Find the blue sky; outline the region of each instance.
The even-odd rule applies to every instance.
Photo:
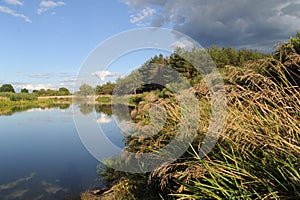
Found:
[[[131,29],[150,26],[170,28],[188,35],[204,46],[218,45],[223,46],[233,46],[237,48],[249,48],[272,53],[274,43],[285,41],[300,29],[300,2],[296,0],[283,1],[279,0],[247,0],[243,1],[237,0],[230,0],[226,1],[220,0],[99,0],[82,1],[78,0],[53,0],[48,1],[38,0],[0,0],[0,22],[1,26],[0,49],[0,65],[1,69],[0,84],[11,83],[18,89],[25,87],[30,89],[67,87],[71,89],[76,75],[80,67],[91,51],[100,43],[114,35]],[[144,62],[146,58],[160,52],[149,51],[127,58],[117,62],[118,66],[114,66],[114,72],[126,72]],[[115,80],[115,76],[108,80]]]
[[[126,30],[137,27],[129,21],[129,8],[124,4],[114,0],[72,1],[67,0],[61,5],[38,14],[41,1],[32,0],[24,1],[19,1],[24,5],[12,5],[1,0],[0,6],[9,8],[16,13],[27,16],[30,21],[20,17],[16,17],[0,11],[0,24],[2,25],[0,41],[1,56],[0,62],[1,70],[0,79],[1,83],[12,83],[15,87],[26,86],[30,88],[39,87],[54,87],[65,84],[69,87],[72,85],[72,81],[82,63],[88,55],[100,42],[113,35]]]

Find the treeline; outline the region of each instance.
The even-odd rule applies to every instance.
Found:
[[[57,90],[47,89],[34,90],[30,93],[28,89],[25,88],[21,89],[19,93],[16,93],[15,89],[14,88],[11,84],[3,84],[0,88],[0,97],[5,97],[11,100],[12,101],[31,100],[35,100],[39,97],[42,96],[66,96],[71,95],[71,92],[66,88],[62,87]]]
[[[116,79],[116,83],[108,82],[102,85],[99,85],[94,88],[85,84],[80,89],[79,93],[83,95],[90,95],[94,94],[99,95],[106,95],[114,93],[117,94],[131,94],[142,93],[146,91],[157,90],[162,90],[166,85],[171,84],[176,88],[180,78],[179,76],[185,77],[189,82],[192,85],[199,83],[202,78],[198,71],[189,61],[200,59],[203,66],[195,66],[204,70],[212,61],[214,65],[221,70],[228,66],[228,65],[238,67],[245,65],[248,61],[256,61],[268,57],[272,57],[283,62],[288,59],[288,55],[290,55],[291,51],[300,52],[300,35],[298,32],[295,38],[291,38],[289,43],[279,45],[273,54],[265,54],[260,52],[247,49],[243,49],[237,50],[232,47],[227,48],[223,47],[213,46],[204,50],[194,49],[190,51],[178,48],[169,56],[165,57],[162,54],[152,57],[136,70],[135,70],[125,77]],[[295,68],[293,72],[288,76],[293,76],[293,74],[297,74],[297,69]],[[290,77],[296,81],[297,77]],[[208,63],[204,63],[206,59]]]
[[[232,47],[227,48],[223,47],[221,48],[214,46],[206,49],[193,49],[189,51],[184,49],[178,48],[169,56],[165,57],[161,54],[150,59],[139,68],[124,78],[120,78],[116,81],[118,86],[115,91],[119,94],[140,93],[147,91],[159,89],[160,90],[164,88],[168,83],[172,87],[178,88],[178,84],[183,77],[188,80],[191,85],[197,84],[202,78],[199,72],[206,74],[212,65],[216,66],[218,68],[223,68],[227,65],[235,66],[239,66],[248,61],[253,61],[264,58],[269,55],[247,49],[237,50]]]
[[[87,84],[84,84],[79,87],[79,91],[76,92],[76,94],[83,96],[87,96],[96,94],[97,95],[112,95],[114,91],[115,86],[116,88],[116,83],[113,83],[109,81],[109,82],[106,83],[102,85],[98,85],[94,88],[91,86]]]
[[[215,63],[218,68],[222,68],[226,66],[226,65],[239,66],[248,61],[253,61],[264,58],[269,55],[260,52],[247,49],[245,49],[237,50],[232,47],[226,48],[224,47],[220,48],[217,46],[212,46],[211,48],[207,48],[207,51]]]
[[[66,88],[63,87],[56,90],[49,89],[45,90],[46,89],[34,90],[33,89],[32,94],[36,94],[38,96],[66,96],[71,95],[71,92]]]
[[[267,54],[247,49],[237,50],[232,47],[226,48],[224,47],[220,48],[214,45],[210,48],[199,50],[200,49],[195,49],[188,51],[178,47],[170,56],[164,57],[162,54],[156,55],[143,64],[140,68],[132,72],[126,77],[117,79],[116,83],[108,82],[102,85],[99,85],[94,88],[87,84],[81,85],[77,94],[85,96],[96,94],[97,95],[125,94],[140,93],[157,89],[162,90],[165,85],[172,84],[172,87],[179,88],[178,83],[181,77],[185,77],[191,85],[197,84],[202,78],[198,71],[199,69],[204,70],[213,63],[218,68],[224,68],[226,65],[239,66],[248,61],[254,61],[268,56]],[[194,60],[201,60],[203,66],[196,66],[198,70],[189,62]]]

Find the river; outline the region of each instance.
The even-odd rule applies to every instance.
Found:
[[[7,115],[0,115],[0,199],[7,200],[55,200],[74,197],[84,191],[101,187],[103,184],[95,172],[99,163],[84,147],[77,133],[73,118],[73,112],[72,107],[83,115],[94,115],[97,123],[102,123],[104,128],[109,129],[109,136],[114,143],[121,147],[124,145],[123,138],[120,130],[116,125],[116,120],[120,120],[118,116],[113,115],[109,105],[96,107],[82,104],[84,105],[70,105],[48,108],[15,109]]]

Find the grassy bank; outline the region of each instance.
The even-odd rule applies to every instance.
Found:
[[[144,95],[145,94],[137,94],[135,95],[118,96],[106,95],[101,95],[96,98],[95,103],[104,104],[121,104],[125,105],[134,106],[141,100]]]
[[[227,66],[222,69],[222,75],[224,79],[227,99],[227,122],[217,143],[212,151],[205,157],[201,159],[198,155],[199,148],[207,131],[210,118],[210,95],[205,83],[202,81],[194,85],[200,104],[199,112],[201,117],[196,136],[189,149],[181,158],[174,162],[163,166],[150,173],[140,174],[130,174],[117,171],[110,168],[101,168],[98,173],[109,182],[114,183],[112,187],[108,188],[109,194],[114,196],[110,199],[256,199],[300,199],[300,87],[300,52],[293,48],[293,44],[289,43],[278,51],[272,56],[253,62],[247,62],[240,66]],[[161,105],[167,108],[167,116],[166,125],[155,136],[147,138],[126,137],[127,151],[140,153],[151,152],[163,147],[173,138],[178,129],[181,108],[174,100],[171,94],[163,94],[163,92],[151,92],[144,95],[140,100],[137,107],[131,113],[133,119],[140,125],[149,124],[149,108],[153,105]],[[99,199],[107,197],[104,193]]]
[[[44,99],[26,100],[16,101],[12,101],[7,98],[1,98],[0,101],[0,115],[10,115],[14,113],[23,111],[34,108],[46,108],[59,107],[64,108],[68,107],[71,103],[72,100],[70,99]]]

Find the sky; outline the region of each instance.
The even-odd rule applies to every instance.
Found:
[[[108,38],[119,33],[133,29],[153,26],[173,29],[189,36],[205,47],[213,45],[226,46],[232,46],[236,48],[248,48],[266,52],[272,52],[274,44],[285,41],[300,29],[300,0],[169,0],[90,0],[86,1],[64,0],[45,1],[41,0],[0,0],[0,22],[1,26],[0,39],[0,84],[10,83],[18,90],[25,87],[30,90],[45,88],[57,89],[62,86],[72,89],[77,74],[82,64],[95,47]],[[112,69],[100,74],[95,72],[93,76],[98,76],[100,83],[109,80],[114,80],[123,73],[127,73],[131,69],[136,68],[152,55],[161,52],[148,51],[120,60]]]

